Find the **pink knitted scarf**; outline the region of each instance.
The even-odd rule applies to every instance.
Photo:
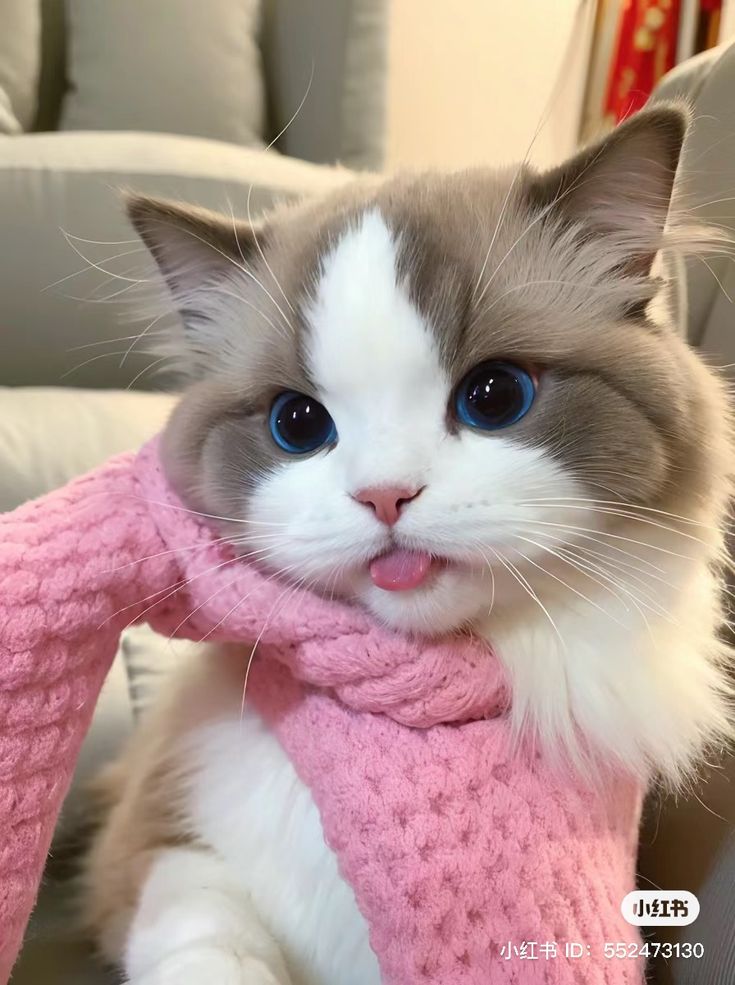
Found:
[[[541,985],[640,985],[643,970],[636,959],[605,959],[604,942],[637,942],[637,933],[620,917],[620,901],[632,887],[641,791],[623,777],[613,778],[602,794],[548,768],[541,757],[512,750],[505,711],[510,700],[499,662],[485,644],[463,635],[435,642],[408,638],[378,628],[357,609],[298,591],[283,607],[285,586],[236,558],[204,521],[184,508],[166,484],[153,442],[138,455],[124,455],[56,492],[0,518],[0,982],[6,982],[33,904],[57,815],[99,691],[125,625],[145,619],[162,632],[196,640],[259,641],[247,694],[274,729],[320,809],[325,835],[370,927],[370,938],[387,985]],[[582,957],[567,955],[568,944],[582,945]]]

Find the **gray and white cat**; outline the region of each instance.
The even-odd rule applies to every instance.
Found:
[[[491,640],[513,682],[513,727],[534,730],[547,750],[583,769],[579,737],[645,780],[660,776],[675,784],[687,776],[707,748],[729,735],[719,569],[732,468],[728,406],[723,385],[669,325],[651,265],[659,249],[700,250],[710,234],[667,212],[687,119],[679,108],[664,106],[633,117],[603,142],[550,173],[481,170],[359,181],[323,200],[276,212],[256,228],[196,209],[142,198],[129,200],[129,214],[160,268],[182,319],[175,350],[191,380],[164,435],[164,458],[170,479],[190,508],[218,516],[242,554],[282,576],[355,601],[390,626],[431,634],[466,625]],[[374,985],[380,978],[363,919],[325,841],[312,799],[266,726],[241,701],[245,656],[237,647],[213,658],[201,655],[177,675],[125,754],[101,779],[108,810],[85,867],[85,909],[100,946],[135,985]]]

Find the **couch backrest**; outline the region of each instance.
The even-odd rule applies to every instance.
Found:
[[[41,62],[41,69],[39,85],[39,102],[34,129],[43,131],[56,129],[60,113],[62,100],[66,86],[65,75],[66,53],[65,0],[41,0],[42,13]]]
[[[663,78],[654,95],[657,100],[685,99],[693,110],[693,124],[687,136],[677,179],[675,202],[680,208],[692,210],[698,221],[711,222],[730,240],[735,239],[735,113],[735,41],[706,51],[683,63]],[[729,367],[727,375],[732,379],[735,375],[735,322],[732,299],[735,288],[735,271],[729,246],[723,245],[722,249],[703,259],[693,258],[687,263],[682,295],[684,325],[688,339],[717,365]]]
[[[387,0],[263,0],[262,46],[269,112],[269,140],[276,136],[286,125],[304,98],[314,68],[309,94],[297,117],[279,140],[276,146],[288,155],[318,162],[340,161],[349,167],[377,169],[382,162],[385,106]],[[56,129],[66,86],[67,35],[64,0],[42,0],[42,62],[36,130]]]

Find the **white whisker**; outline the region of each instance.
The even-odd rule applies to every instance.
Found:
[[[285,522],[258,521],[242,518],[218,515],[194,510],[183,506],[160,501],[151,500],[138,496],[134,496],[134,498],[149,505],[175,510],[204,518],[224,521],[234,523],[250,524],[260,526],[266,526],[285,527],[289,525]]]
[[[88,265],[83,268],[73,272],[45,286],[41,291],[48,291],[92,269],[96,269],[114,279],[128,279],[117,273],[103,269],[101,266],[85,256],[70,243],[69,244],[74,251]],[[124,251],[107,258],[102,262],[106,263],[131,255],[145,253],[145,248],[139,245],[136,249]],[[61,232],[66,237],[68,242],[71,237],[62,228]],[[139,283],[138,278],[133,283]]]
[[[583,534],[594,534],[600,537],[604,537],[618,540],[653,550],[666,555],[676,557],[684,560],[691,561],[691,557],[653,544],[594,528],[588,528],[576,526],[570,526],[550,521],[532,520],[533,525],[540,525]]]
[[[245,264],[238,261],[224,250],[218,247],[213,243],[188,228],[180,228],[179,231],[193,238],[218,254],[258,286],[272,303],[282,318],[286,327],[293,333],[293,326],[284,311],[268,289]],[[168,224],[158,218],[159,223],[163,225]]]
[[[147,282],[146,278],[133,278],[118,274],[113,271],[107,269],[84,255],[71,241],[69,235],[65,230],[61,229],[61,231],[73,251],[84,261],[88,264],[88,269],[95,269],[109,277],[119,280],[127,281],[134,284],[138,284]],[[60,280],[49,286],[45,289],[49,289],[64,281],[86,271],[82,270]],[[144,248],[140,247],[137,251],[128,251],[119,255],[120,256],[130,255],[137,252],[145,252]]]
[[[524,590],[529,596],[540,608],[548,620],[561,644],[562,648],[566,650],[566,644],[561,635],[555,622],[547,609],[538,597],[527,580],[509,560],[501,555],[495,548],[489,547],[492,553]]]
[[[124,354],[124,350],[117,350],[98,354],[91,357],[76,365],[61,375],[58,379],[62,380],[66,378],[84,367],[101,359],[116,356],[120,356]],[[141,352],[137,352],[133,354],[140,357],[148,354]]]
[[[295,315],[295,310],[289,299],[284,291],[282,286],[272,269],[264,253],[257,235],[257,231],[252,219],[251,210],[251,198],[253,187],[252,182],[249,187],[246,202],[246,209],[248,221],[250,225],[255,244],[262,261],[291,312]]]
[[[154,360],[147,366],[137,373],[129,383],[126,388],[128,390],[132,389],[136,382],[144,375],[155,367],[168,360],[169,356],[163,356]],[[127,350],[123,358],[130,354],[130,350]]]

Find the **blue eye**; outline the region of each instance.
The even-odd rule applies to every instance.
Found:
[[[337,433],[333,420],[325,408],[312,397],[286,390],[275,398],[270,412],[269,423],[271,434],[276,444],[284,451],[290,454],[304,454],[336,441]]]
[[[482,430],[494,430],[506,427],[519,421],[530,409],[536,394],[536,385],[530,374],[519,366],[504,361],[488,361],[477,366],[466,375],[455,391],[454,405],[458,421],[469,427]]]

